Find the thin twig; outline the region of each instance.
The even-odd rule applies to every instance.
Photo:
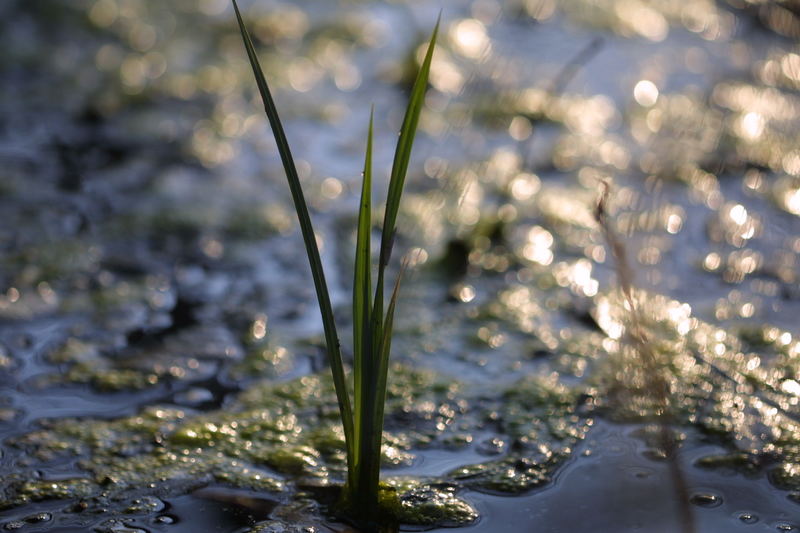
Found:
[[[678,461],[677,455],[679,444],[671,428],[677,422],[672,405],[671,391],[669,382],[658,367],[657,358],[642,326],[642,318],[634,297],[634,277],[628,261],[624,244],[617,236],[608,219],[608,200],[610,193],[610,185],[605,181],[601,181],[602,192],[595,211],[595,218],[599,225],[613,257],[619,285],[630,312],[630,326],[627,332],[627,337],[641,360],[648,383],[648,389],[653,393],[657,406],[657,417],[659,424],[659,435],[662,448],[667,459],[680,510],[681,525],[684,533],[696,533],[685,476]]]

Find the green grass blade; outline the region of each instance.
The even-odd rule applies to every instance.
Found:
[[[373,324],[379,329],[383,316],[383,296],[384,270],[389,261],[394,241],[396,221],[400,202],[411,153],[427,86],[431,63],[440,24],[441,14],[434,28],[426,54],[412,89],[395,151],[383,224],[377,282],[375,297]]]
[[[388,372],[393,326],[393,319],[401,281],[405,268],[404,264],[395,283],[393,291],[391,295],[382,330],[383,334],[378,351],[375,372],[375,395],[371,417],[371,426],[375,429],[369,437],[372,439],[371,448],[378,459],[374,463],[374,470],[369,475],[372,483],[378,485],[380,474],[380,463],[382,440],[382,430],[384,423],[384,411],[386,399]]]
[[[364,393],[365,378],[369,379],[370,373],[366,365],[369,365],[371,350],[370,324],[371,320],[371,192],[374,107],[370,115],[358,220],[353,291],[353,332],[354,354],[354,448],[359,450],[362,421],[365,411],[364,401],[366,400]]]
[[[300,224],[303,238],[312,273],[323,322],[326,343],[343,426],[347,443],[348,460],[352,460],[354,455],[353,440],[353,417],[348,394],[344,368],[331,304],[323,269],[312,225],[298,175],[284,131],[249,34],[246,28],[235,0],[233,0],[234,9],[247,53],[265,109],[269,121],[278,147]]]

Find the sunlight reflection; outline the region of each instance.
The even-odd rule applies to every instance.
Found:
[[[528,231],[528,243],[523,246],[522,253],[523,257],[537,263],[544,265],[549,265],[553,260],[554,256],[551,248],[554,242],[552,234],[548,231],[540,226],[535,226]]]
[[[475,19],[464,19],[454,24],[451,29],[450,33],[451,41],[455,50],[466,57],[473,59],[477,59],[490,53],[491,47],[490,40],[486,32],[486,28],[483,23]]]
[[[641,105],[645,107],[651,107],[657,102],[659,94],[658,89],[654,83],[648,80],[641,80],[635,85],[633,93],[635,100]]]
[[[764,118],[761,114],[754,112],[748,112],[740,119],[740,130],[743,137],[748,140],[755,140],[763,134],[765,128],[766,122]]]

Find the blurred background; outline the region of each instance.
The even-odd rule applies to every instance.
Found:
[[[687,531],[687,515],[700,531],[800,531],[800,339],[800,260],[800,4],[792,0],[573,0],[313,1],[241,0],[304,182],[342,331],[347,332],[358,194],[370,104],[376,108],[376,202],[383,197],[408,91],[439,11],[443,22],[401,212],[395,262],[406,252],[414,268],[403,286],[393,359],[429,380],[467,384],[456,394],[431,387],[430,397],[398,391],[388,426],[396,471],[450,482],[483,519],[474,528],[499,531],[491,516],[511,520],[520,531],[535,519],[544,531]],[[0,5],[0,434],[0,473],[5,524],[21,520],[31,531],[82,531],[101,519],[81,522],[64,511],[64,501],[97,501],[115,517],[109,494],[135,494],[166,479],[206,479],[240,488],[260,485],[229,473],[242,465],[188,462],[166,473],[133,475],[131,461],[150,461],[155,450],[186,445],[168,436],[194,422],[219,426],[219,408],[232,412],[254,406],[253,390],[325,372],[318,307],[280,161],[262,109],[228,0],[7,0]],[[277,460],[221,450],[210,437],[190,446],[281,473]],[[198,514],[189,485],[161,487],[161,501]],[[337,473],[337,455],[311,443],[318,469],[300,472],[320,479]],[[221,508],[212,510],[224,532],[252,523]],[[594,527],[557,511],[576,501],[595,517]],[[135,526],[154,528],[152,516],[169,516],[155,505],[133,513]],[[665,426],[682,449],[676,456],[652,428]],[[594,215],[607,183],[605,236]],[[289,443],[306,446],[308,428],[296,421]],[[283,474],[285,504],[298,492],[293,472]],[[611,483],[618,492],[613,504],[595,495]],[[468,476],[455,470],[474,463],[492,465]],[[619,295],[619,282],[632,284],[632,298]],[[653,379],[666,388],[668,400],[653,391]],[[609,235],[619,243],[623,258],[608,246]],[[109,468],[123,481],[104,483]]]

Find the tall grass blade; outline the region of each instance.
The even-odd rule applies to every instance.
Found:
[[[370,364],[365,371],[365,382],[367,386],[365,391],[359,448],[357,454],[358,471],[356,475],[357,487],[365,490],[354,490],[352,496],[353,501],[362,508],[368,517],[377,508],[378,498],[377,490],[380,478],[381,448],[388,373],[388,363],[390,353],[394,314],[404,265],[396,281],[390,300],[385,320],[382,325],[382,338],[378,339],[375,347],[371,346],[369,353],[364,355],[370,358]]]
[[[365,353],[371,346],[370,326],[371,318],[371,193],[374,108],[372,108],[370,115],[358,220],[353,291],[353,333],[354,355],[354,446],[357,451],[360,446],[360,437],[362,429],[362,421],[365,411],[364,406],[365,374],[369,377],[369,372],[365,365],[369,364],[369,353]]]
[[[419,71],[411,92],[395,152],[390,181],[383,224],[378,270],[378,275],[375,295],[373,325],[378,331],[382,326],[383,312],[384,271],[389,261],[394,241],[396,220],[410,157],[427,86],[430,69],[441,18],[441,13],[432,34],[425,57]]]
[[[377,366],[375,374],[376,381],[375,388],[377,394],[371,415],[372,419],[372,427],[377,428],[370,436],[372,440],[372,448],[377,456],[374,469],[369,475],[373,483],[379,483],[382,436],[382,430],[384,423],[384,413],[386,398],[389,360],[393,327],[393,319],[401,281],[406,265],[404,264],[401,268],[395,283],[390,299],[383,327],[383,337],[380,343],[379,349],[376,353],[377,361]]]
[[[241,16],[237,3],[233,0],[236,16],[247,53],[265,109],[266,114],[273,132],[289,185],[300,225],[308,259],[312,273],[317,297],[322,317],[326,343],[347,447],[348,463],[352,462],[354,456],[353,437],[354,433],[353,416],[348,394],[344,369],[333,313],[323,269],[311,221],[294,162],[278,113],[256,54],[252,41]]]
[[[383,424],[393,321],[404,265],[396,281],[384,316],[384,276],[391,254],[398,212],[416,131],[424,99],[440,22],[436,23],[426,54],[412,89],[396,148],[390,180],[380,246],[380,254],[374,300],[371,296],[372,286],[371,259],[372,171],[374,108],[370,116],[358,220],[353,288],[354,407],[351,406],[335,322],[320,256],[307,206],[289,146],[275,105],[257,57],[252,41],[241,16],[237,3],[232,0],[244,44],[279,151],[296,210],[311,270],[324,327],[325,337],[347,448],[348,477],[345,503],[354,516],[368,519],[368,524],[379,518],[378,494]]]

